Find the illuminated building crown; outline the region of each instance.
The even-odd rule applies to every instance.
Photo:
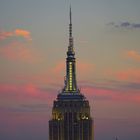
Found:
[[[76,75],[76,68],[75,64],[76,65],[74,48],[73,45],[74,47],[72,32],[72,18],[71,5],[70,8],[70,14],[69,12],[70,16],[69,31],[69,44],[67,53],[66,64],[66,70],[65,85],[63,91],[63,93],[79,93],[79,89],[77,88]]]

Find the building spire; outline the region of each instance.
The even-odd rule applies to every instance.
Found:
[[[72,16],[71,8],[71,4],[70,6],[70,14],[69,12],[70,16],[70,24],[72,30]],[[72,37],[72,31],[71,29],[70,32],[70,37]]]
[[[66,63],[66,70],[65,85],[63,91],[67,93],[79,93],[79,91],[77,87],[76,76],[76,67],[75,62],[76,64],[75,59],[75,55],[73,42],[72,29],[72,13],[71,6],[70,4],[69,19],[70,17],[69,30],[69,42],[67,54]]]
[[[73,49],[73,43],[72,30],[72,17],[71,4],[70,6],[70,10],[69,15],[70,19],[69,28],[69,46],[68,51],[73,51],[71,52],[75,51]]]

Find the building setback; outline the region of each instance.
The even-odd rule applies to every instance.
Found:
[[[61,92],[57,95],[57,99],[54,101],[52,111],[52,117],[50,121],[49,122],[49,140],[94,140],[93,127],[93,121],[92,117],[91,119],[89,102],[85,97],[80,91],[77,86],[76,77],[76,67],[75,54],[73,45],[72,26],[72,21],[71,6],[70,9],[70,15],[69,34],[69,44],[67,53],[66,64],[66,72],[65,83],[64,87]]]

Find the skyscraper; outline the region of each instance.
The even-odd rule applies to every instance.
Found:
[[[85,97],[78,88],[77,86],[76,77],[76,64],[73,40],[72,31],[72,19],[71,6],[70,8],[70,15],[69,34],[69,44],[67,53],[66,64],[66,72],[65,83],[64,87],[61,92],[57,95],[57,99],[54,101],[53,105],[52,114],[52,118],[49,122],[49,140],[93,140],[93,121],[90,114],[90,108],[88,100]]]

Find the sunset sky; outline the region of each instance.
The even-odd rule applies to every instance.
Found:
[[[69,8],[71,2],[72,8],[74,47],[76,54],[76,68],[78,85],[82,92],[90,102],[91,109],[91,113],[94,119],[95,140],[115,140],[116,135],[119,140],[140,140],[140,0],[53,0],[0,0],[0,140],[48,140],[48,121],[51,117],[51,112],[53,100],[55,100],[58,93],[64,87],[65,65],[65,61],[68,42]]]

